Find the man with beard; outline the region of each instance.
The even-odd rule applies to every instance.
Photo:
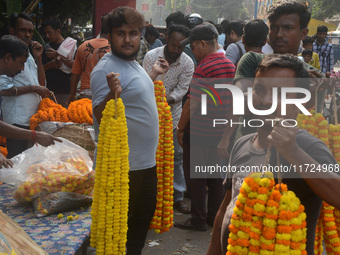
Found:
[[[34,28],[33,21],[29,15],[25,13],[14,13],[10,18],[10,34],[15,36],[22,40],[26,43],[30,50],[25,66],[24,70],[12,78],[5,75],[0,76],[0,94],[3,98],[2,107],[3,117],[5,122],[25,129],[29,129],[29,123],[31,116],[37,112],[41,97],[47,97],[50,95],[50,91],[45,87],[45,75],[42,63],[42,58],[43,46],[37,42],[32,41]],[[14,157],[16,155],[27,149],[29,145],[26,140],[11,139],[7,139],[8,158]]]
[[[153,80],[157,79],[163,81],[166,92],[167,101],[171,108],[173,123],[174,155],[174,208],[180,212],[185,213],[190,213],[190,209],[184,204],[184,193],[186,189],[185,180],[183,170],[183,150],[177,142],[177,132],[176,128],[182,111],[182,100],[188,90],[190,81],[191,81],[194,70],[194,64],[190,57],[184,53],[184,46],[181,46],[180,42],[188,37],[191,31],[186,27],[182,25],[172,25],[168,28],[168,32],[166,37],[167,43],[165,46],[157,48],[148,52],[144,58],[143,67]],[[155,77],[155,75],[152,71],[153,64],[161,58],[166,60],[169,65],[169,69],[166,74]]]
[[[130,168],[129,177],[129,205],[126,255],[132,255],[141,254],[150,222],[154,214],[156,205],[157,186],[156,163],[155,157],[158,143],[159,130],[158,121],[158,113],[155,99],[153,82],[141,66],[134,60],[139,48],[141,31],[145,22],[143,16],[133,8],[127,7],[120,7],[108,13],[104,22],[108,30],[108,40],[111,46],[111,52],[105,54],[97,64],[91,74],[90,84],[92,95],[93,119],[96,139],[98,142],[99,126],[107,101],[115,98],[115,93],[124,101],[128,131],[129,159]],[[154,73],[160,73],[166,72],[162,63],[161,65],[154,65]],[[119,73],[119,77],[113,73]]]

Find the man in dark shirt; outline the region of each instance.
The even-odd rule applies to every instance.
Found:
[[[252,167],[265,165],[268,150],[272,150],[268,161],[270,166],[277,166],[277,152],[280,156],[279,166],[292,166],[298,170],[284,173],[282,182],[287,184],[289,190],[294,192],[304,206],[307,217],[307,245],[306,249],[308,254],[314,254],[314,240],[317,221],[323,200],[339,209],[340,203],[337,198],[340,194],[339,187],[340,179],[337,173],[312,171],[307,167],[312,165],[317,168],[324,164],[333,168],[337,164],[330,151],[325,144],[305,131],[289,125],[282,126],[279,121],[273,128],[270,122],[265,122],[264,126],[258,128],[257,132],[240,138],[235,144],[231,153],[230,162],[236,169],[235,173],[230,173],[227,177],[227,189],[231,197],[225,197],[225,202],[229,199],[230,203],[223,203],[220,210],[225,210],[221,233],[222,252],[213,254],[226,254],[230,221],[240,188],[244,179],[250,172],[237,171],[248,166]],[[281,88],[298,87],[308,89],[309,83],[309,74],[299,59],[291,55],[272,54],[265,57],[261,62],[256,72],[253,87],[253,103],[255,109],[268,109],[273,103],[272,93],[273,87]],[[287,115],[282,116],[281,109],[281,100],[278,96],[277,108],[272,114],[265,116],[256,116],[257,120],[272,119],[278,118],[295,119],[300,110],[294,105],[287,105]],[[298,98],[298,94],[290,94],[291,98]],[[298,82],[296,78],[305,78]]]

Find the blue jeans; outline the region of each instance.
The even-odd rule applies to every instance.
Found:
[[[186,189],[186,185],[185,180],[183,169],[183,151],[182,147],[178,144],[177,139],[177,130],[173,128],[174,153],[174,179],[173,183],[174,191],[174,202],[176,202],[184,199],[184,193]]]

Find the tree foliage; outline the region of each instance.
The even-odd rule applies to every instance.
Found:
[[[325,20],[323,19],[329,18],[336,14],[340,12],[340,5],[339,0],[313,0],[312,17],[321,20]]]
[[[92,19],[92,0],[42,0],[43,6],[43,19],[50,17],[58,16],[61,21],[68,19],[66,18],[71,18],[73,24],[84,25]]]

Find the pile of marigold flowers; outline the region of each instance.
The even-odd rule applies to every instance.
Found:
[[[124,105],[120,97],[117,101],[117,109],[115,112],[115,101],[112,100],[108,102],[103,113],[100,126],[100,131],[98,139],[96,165],[96,173],[94,189],[94,195],[91,214],[92,218],[90,246],[96,248],[96,254],[125,254],[125,246],[127,239],[129,189],[129,163],[128,158],[129,154],[127,128]]]
[[[157,173],[158,182],[157,185],[157,202],[154,216],[150,224],[150,228],[154,228],[156,233],[162,233],[168,231],[173,225],[173,177],[174,161],[173,130],[171,109],[166,100],[164,87],[161,81],[154,82],[156,100],[159,118],[159,142],[156,155]]]
[[[89,99],[84,98],[73,102],[69,104],[68,111],[68,116],[70,121],[77,123],[87,123],[92,125],[93,124],[92,111],[92,101]]]
[[[306,215],[304,211],[304,207],[296,196],[293,191],[288,191],[287,186],[283,184],[280,186],[275,184],[272,173],[268,172],[263,174],[261,173],[252,173],[245,179],[240,190],[236,203],[229,228],[230,232],[228,242],[228,250],[227,255],[233,255],[248,254],[252,255],[259,254],[267,255],[286,254],[306,254]]]
[[[30,130],[35,130],[39,123],[46,121],[50,121],[63,122],[85,123],[93,125],[92,108],[92,101],[89,99],[82,99],[72,102],[67,109],[58,104],[54,103],[53,101],[48,98],[45,98],[41,100],[38,108],[38,112],[31,117],[30,122]]]
[[[54,121],[65,122],[69,122],[68,113],[67,114],[67,109],[58,104],[54,103],[53,101],[48,98],[45,98],[41,100],[41,101],[38,108],[38,112],[31,117],[30,122],[30,129],[33,130],[37,127],[39,123],[46,121]]]

